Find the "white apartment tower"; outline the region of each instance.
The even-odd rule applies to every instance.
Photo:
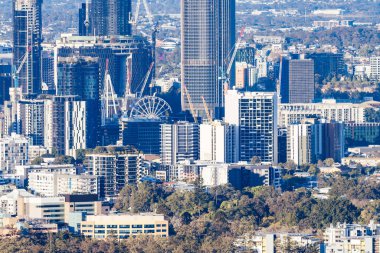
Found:
[[[237,132],[236,127],[225,123],[221,121],[216,121],[209,123],[204,123],[200,125],[200,160],[205,161],[213,161],[223,163],[233,163],[238,162],[239,157],[238,156],[236,138]]]
[[[242,161],[250,162],[253,157],[259,157],[262,162],[277,164],[278,142],[277,137],[278,133],[277,114],[277,94],[273,92],[249,92],[241,93],[235,90],[229,90],[226,94],[225,121],[230,124],[235,126],[238,131],[239,160]]]
[[[195,123],[183,122],[178,122],[174,124],[161,124],[161,142],[160,147],[161,160],[162,164],[167,165],[174,165],[182,161],[189,160],[199,160],[199,125]]]

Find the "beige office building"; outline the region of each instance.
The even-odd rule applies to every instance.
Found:
[[[151,235],[159,237],[168,237],[169,222],[165,219],[163,215],[147,213],[145,214],[126,214],[104,215],[100,215],[88,216],[86,221],[81,222],[81,231],[84,236],[88,238],[101,239],[112,237],[119,239],[126,239],[131,236],[144,235]]]

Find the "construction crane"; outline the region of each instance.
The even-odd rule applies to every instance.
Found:
[[[147,84],[149,80],[149,78],[152,72],[154,66],[154,62],[152,62],[146,75],[144,79],[144,80],[140,93],[139,92],[138,98],[141,98],[143,95]]]
[[[14,88],[18,88],[19,84],[19,75],[28,58],[28,55],[31,50],[30,46],[27,51],[23,57],[22,56],[22,60],[18,68],[16,70],[16,68],[14,65],[13,68],[12,74],[13,84]]]
[[[115,93],[110,74],[108,68],[109,64],[109,60],[107,58],[106,62],[106,66],[103,91],[101,98],[102,120],[102,126],[104,126],[114,120],[117,120],[118,113],[118,109],[119,105],[118,105],[116,93]]]
[[[197,123],[198,123],[197,116],[195,111],[194,106],[192,102],[191,96],[185,84],[183,84],[183,90],[185,93],[189,104],[190,110],[191,113],[194,119],[194,122]]]
[[[204,96],[201,96],[202,102],[203,100],[203,104],[206,114],[207,118],[210,123],[213,121],[208,107],[207,104],[206,100],[205,100]]]
[[[86,28],[86,35],[89,35],[90,31],[89,33],[90,22],[89,18],[90,14],[89,15],[90,9],[90,0],[86,0],[86,14],[85,12],[86,16],[85,19],[84,24]]]
[[[138,0],[136,6],[134,17],[131,17],[130,20],[130,24],[133,24],[131,25],[136,26],[138,22],[139,15],[141,3],[141,0]],[[153,26],[154,22],[153,21],[153,16],[149,8],[149,6],[147,2],[147,0],[142,0],[146,13],[146,17],[147,15],[149,23]]]
[[[244,35],[245,27],[243,27],[240,32],[239,37],[234,47],[230,60],[227,65],[226,71],[224,72],[223,68],[221,71],[221,75],[220,79],[224,80],[223,81],[224,89],[225,93],[228,90],[230,82],[230,73],[237,54],[237,52],[239,48]]]

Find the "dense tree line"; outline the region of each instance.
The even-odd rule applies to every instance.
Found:
[[[239,236],[261,230],[265,231],[316,232],[321,230],[333,223],[344,222],[368,222],[372,219],[379,222],[380,202],[380,184],[362,176],[356,177],[331,176],[329,177],[319,177],[319,183],[321,187],[330,187],[330,197],[326,199],[315,198],[312,191],[304,188],[293,191],[282,191],[269,187],[260,187],[248,188],[240,191],[228,186],[221,186],[210,189],[205,189],[197,184],[193,191],[181,191],[155,184],[143,183],[136,186],[126,186],[122,191],[114,206],[117,211],[134,213],[155,211],[165,215],[170,222],[170,235],[169,239],[140,237],[119,242],[113,240],[95,241],[73,236],[67,233],[57,235],[43,236],[33,236],[0,240],[0,252],[234,252],[233,242]]]

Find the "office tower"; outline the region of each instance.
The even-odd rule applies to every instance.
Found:
[[[42,38],[42,0],[13,0],[13,63],[16,69],[22,68],[18,76],[18,83],[19,87],[22,87],[23,94],[28,95],[39,94],[41,90],[41,54],[42,50],[41,46]]]
[[[204,123],[200,125],[200,161],[213,161],[223,163],[233,163],[238,162],[238,147],[236,141],[236,137],[237,133],[235,127],[221,121],[216,121],[209,123]]]
[[[17,114],[17,119],[18,128],[17,132],[29,138],[30,144],[39,146],[44,144],[44,100],[38,100],[34,99],[32,100],[22,100],[18,101],[17,106],[18,111]]]
[[[146,154],[153,154],[160,155],[160,126],[162,123],[162,121],[157,119],[131,118],[125,118],[123,117],[120,121],[120,137],[124,146],[132,146]]]
[[[199,125],[195,123],[183,122],[179,122],[174,124],[161,124],[161,160],[162,164],[167,165],[174,165],[180,162],[187,160],[199,160]]]
[[[130,22],[132,4],[131,0],[92,0],[91,9],[91,17],[90,21],[92,30],[92,34],[99,36],[120,35],[132,35],[132,30]]]
[[[42,82],[43,84],[42,89],[43,87],[45,93],[54,93],[55,88],[54,81],[54,51],[51,49],[44,49],[42,52]]]
[[[250,162],[253,157],[257,157],[260,158],[261,162],[269,162],[277,165],[278,150],[277,102],[277,94],[272,92],[252,92],[240,93],[235,90],[229,90],[226,94],[226,112],[225,121],[230,124],[235,126],[238,130],[238,134],[239,160],[242,161]]]
[[[371,57],[370,61],[371,75],[371,79],[376,80],[380,80],[380,56],[376,56],[378,57]]]
[[[86,155],[85,164],[87,170],[90,174],[98,176],[102,176],[104,179],[104,193],[106,197],[115,197],[123,189],[125,185],[132,185],[137,184],[137,176],[141,166],[140,162],[141,158],[138,154],[131,154],[115,152],[111,153],[107,151],[104,152],[96,153]]]
[[[329,158],[333,158],[337,162],[341,162],[341,160],[344,156],[345,152],[345,142],[344,123],[340,122],[321,120],[322,128],[322,152],[321,161]]]
[[[9,101],[10,98],[9,93],[9,88],[11,87],[12,81],[12,65],[8,64],[1,64],[0,62],[0,105],[4,105],[4,101]]]
[[[88,57],[58,57],[57,72],[58,79],[56,91],[57,95],[64,96],[78,96],[81,100],[86,101],[86,112],[87,118],[86,122],[87,126],[86,129],[87,133],[86,138],[87,148],[94,148],[101,143],[100,137],[101,115],[100,109],[99,72],[98,58]]]
[[[223,105],[224,107],[223,85],[218,78],[221,70],[225,70],[229,60],[228,56],[235,43],[235,0],[182,0],[181,3],[181,56],[182,94],[182,110],[189,110],[189,103],[184,91],[185,85],[191,97],[196,113],[201,116],[205,114],[203,104],[202,95],[205,99],[212,114],[220,118]],[[234,76],[234,69],[231,73]],[[234,77],[230,80],[234,81]]]
[[[282,58],[281,62],[280,81],[280,89],[281,103],[311,103],[314,99],[315,95],[314,74],[314,64],[313,60],[309,59],[290,59]]]
[[[124,97],[125,93],[135,93],[141,91],[141,84],[144,80],[147,73],[152,62],[152,48],[150,43],[144,38],[137,36],[123,36],[111,38],[109,37],[80,37],[68,35],[62,35],[61,39],[57,41],[55,57],[91,57],[98,58],[100,83],[100,90],[102,91],[105,78],[106,67],[108,61],[108,69],[114,89],[118,97]],[[56,73],[58,67],[56,63],[55,67]],[[57,75],[56,82],[57,84]]]
[[[78,100],[78,97],[72,96],[54,96],[45,101],[45,127],[44,125],[45,135],[44,146],[48,148],[51,153],[55,153],[59,155],[67,155],[75,157],[78,150],[87,148],[86,141],[86,102]]]
[[[29,140],[26,137],[12,133],[11,135],[4,138],[0,139],[0,171],[5,174],[14,172],[15,166],[27,164],[29,160],[28,157]]]
[[[306,56],[309,59],[313,59],[314,61],[314,70],[315,74],[318,74],[322,79],[326,79],[326,78],[335,76],[342,75],[345,73],[345,65],[343,57],[343,54],[339,53],[335,54],[336,53],[313,53]]]
[[[345,122],[345,136],[346,142],[345,140],[346,145],[348,148],[353,147],[373,145],[379,144],[380,142],[380,123],[368,122],[363,123]]]

